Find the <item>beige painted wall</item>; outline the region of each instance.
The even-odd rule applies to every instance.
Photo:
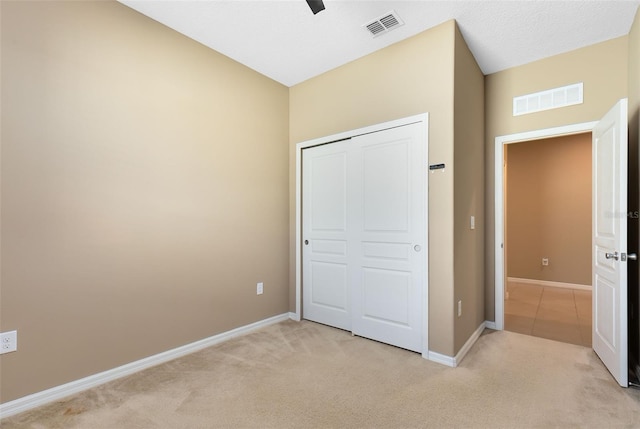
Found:
[[[591,133],[505,145],[508,155],[507,170],[506,223],[507,275],[511,277],[588,285],[592,283],[591,221],[592,217],[592,154]],[[549,258],[549,265],[543,267],[540,260],[544,257]]]
[[[628,37],[628,92],[629,102],[630,134],[630,140],[637,154],[638,141],[640,140],[639,132],[640,108],[640,8],[636,14],[635,19]]]
[[[486,76],[485,81],[486,112],[485,167],[486,189],[485,223],[486,229],[485,250],[486,320],[495,320],[494,259],[495,246],[494,209],[495,194],[494,189],[495,180],[494,151],[496,137],[527,131],[598,120],[620,99],[627,96],[628,56],[628,37],[625,36]],[[516,117],[512,117],[512,97],[552,88],[578,82],[584,82],[584,104]]]
[[[0,356],[1,400],[5,402],[288,311],[288,89],[283,86],[115,2],[1,2],[2,67],[1,192],[2,216],[1,331],[18,329],[18,352]],[[265,282],[265,295],[255,296],[257,281]]]
[[[423,33],[293,87],[290,92],[290,171],[291,219],[295,219],[295,143],[424,112],[430,113],[429,148],[429,163],[446,163],[446,171],[429,174],[429,242],[431,251],[429,257],[429,346],[431,350],[450,356],[455,354],[484,320],[483,245],[483,194],[484,78],[454,22],[450,21]],[[290,310],[295,309],[295,231],[291,225]],[[454,317],[458,299],[463,300],[463,317]],[[469,228],[469,217],[475,215],[478,228],[472,232]]]
[[[19,329],[19,352],[0,356],[2,402],[70,381],[294,308],[294,264],[282,256],[293,249],[293,227],[294,146],[297,142],[419,113],[431,112],[429,160],[447,163],[447,172],[430,176],[430,248],[439,250],[430,254],[430,349],[453,356],[482,318],[481,292],[476,277],[466,277],[468,266],[454,263],[461,251],[476,248],[472,271],[482,250],[482,230],[467,231],[469,214],[482,210],[481,190],[467,178],[478,176],[479,166],[465,153],[477,150],[474,141],[481,104],[476,97],[468,109],[459,100],[478,92],[479,78],[452,21],[288,89],[114,2],[0,2],[2,49],[1,103],[2,247],[0,330]],[[638,19],[628,45],[625,37],[486,77],[486,278],[486,320],[493,320],[493,141],[496,135],[596,119],[626,93],[627,54],[630,73],[638,70]],[[562,115],[541,113],[516,119],[510,117],[511,96],[584,80],[586,104],[565,109]],[[453,318],[456,299],[465,301],[462,320]],[[265,281],[265,295],[255,296],[256,281]],[[637,112],[640,96],[636,90],[629,99]],[[476,225],[482,226],[482,214],[477,214]]]
[[[448,167],[444,173],[429,175],[429,249],[438,249],[429,254],[429,338],[431,350],[451,356],[454,348],[453,304],[453,177],[454,47],[455,23],[450,21],[434,28],[290,88],[290,208],[291,228],[290,309],[295,309],[295,249],[294,245],[295,207],[295,144],[304,141],[425,112],[430,113],[429,148],[430,163],[446,163]]]
[[[629,35],[629,158],[639,160],[638,164],[629,163],[630,191],[636,198],[629,198],[629,211],[640,211],[640,203],[638,194],[640,185],[639,181],[640,177],[639,167],[640,161],[640,49],[640,10],[639,8]],[[629,229],[633,228],[640,242],[640,227],[638,224],[640,221],[637,216],[629,219]],[[631,252],[639,250],[637,247],[633,249],[629,249]]]
[[[454,113],[454,303],[454,324],[455,328],[454,353],[455,355],[485,319],[484,307],[484,145],[484,77],[460,32],[456,30],[455,45]],[[462,301],[462,316],[457,316],[457,301]],[[470,217],[475,216],[475,230],[470,229]],[[433,253],[439,251],[439,246],[431,247]]]

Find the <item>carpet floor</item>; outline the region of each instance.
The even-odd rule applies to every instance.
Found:
[[[287,321],[261,329],[249,334],[27,412],[3,419],[0,425],[3,429],[26,428],[104,429],[127,428],[558,428],[609,428],[640,427],[640,391],[619,387],[590,348],[510,332],[486,330],[457,369],[426,361],[418,354],[351,335],[347,332],[310,322]]]

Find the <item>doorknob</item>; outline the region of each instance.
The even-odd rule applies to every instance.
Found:
[[[619,259],[619,255],[617,251],[613,253],[605,253],[605,258],[608,259],[612,259],[617,260]]]
[[[626,256],[628,260],[635,260],[633,261],[637,260],[637,254],[635,253],[629,253],[631,254],[627,254]]]

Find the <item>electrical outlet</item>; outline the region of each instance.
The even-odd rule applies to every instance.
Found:
[[[0,336],[0,354],[2,354],[17,351],[17,331],[14,330],[9,332],[1,333]]]
[[[542,266],[548,266],[549,264],[549,259],[547,258],[542,258]]]
[[[257,295],[259,295],[263,294],[263,282],[259,282],[258,284],[257,282]]]
[[[462,301],[460,300],[458,302],[457,311],[457,315],[459,318],[462,314]]]

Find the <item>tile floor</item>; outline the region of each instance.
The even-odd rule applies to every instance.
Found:
[[[507,288],[510,297],[505,300],[505,329],[514,332],[590,347],[592,343],[591,330],[592,319],[591,302],[591,291],[568,289],[513,282],[509,282]]]

